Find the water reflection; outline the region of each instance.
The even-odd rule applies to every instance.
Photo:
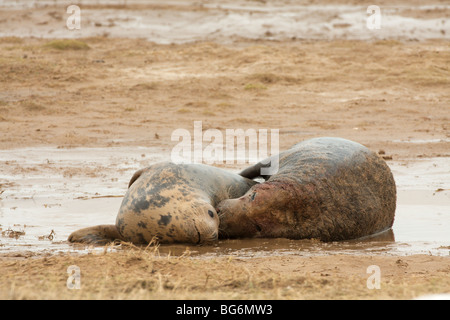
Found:
[[[74,230],[99,224],[113,224],[130,176],[137,169],[166,158],[149,148],[79,148],[64,150],[53,148],[29,148],[0,151],[0,186],[0,226],[3,230],[24,231],[16,237],[9,237],[10,232],[0,236],[0,256],[15,254],[54,254],[60,252],[86,253],[90,250],[104,250],[100,248],[92,249],[86,246],[74,246],[66,242],[68,235]],[[221,240],[213,246],[166,245],[158,247],[161,255],[188,255],[198,258],[225,256],[244,258],[279,255],[324,255],[340,253],[349,254],[377,254],[398,255],[421,254],[448,255],[450,246],[450,196],[448,159],[434,158],[400,164],[390,163],[398,186],[398,203],[393,230],[375,237],[339,242],[322,242],[315,240],[259,239]],[[61,173],[71,169],[72,174],[69,179]],[[55,234],[53,241],[47,237],[53,229]],[[97,175],[91,176],[92,168],[96,168]],[[48,166],[48,158],[52,161],[53,166]],[[22,168],[33,168],[22,173]],[[112,250],[121,250],[120,245]],[[142,158],[142,154],[152,155]]]

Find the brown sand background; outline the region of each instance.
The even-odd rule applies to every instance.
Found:
[[[388,162],[392,159],[407,162],[422,158],[450,158],[450,45],[446,36],[447,24],[441,39],[376,39],[365,41],[338,39],[332,40],[290,39],[278,40],[234,38],[230,44],[214,40],[175,44],[156,44],[143,39],[113,38],[107,35],[84,38],[77,42],[54,42],[50,39],[10,36],[0,38],[0,149],[32,146],[80,147],[151,146],[168,153],[175,144],[170,138],[174,129],[183,128],[192,131],[194,121],[202,121],[204,130],[211,128],[279,128],[281,150],[307,137],[334,136],[355,140],[376,151],[383,151]],[[127,248],[118,252],[95,253],[84,255],[50,255],[46,257],[0,257],[0,297],[6,299],[76,299],[93,298],[208,299],[251,298],[274,299],[409,299],[425,294],[450,292],[450,257],[420,255],[396,257],[379,255],[341,255],[276,257],[244,259],[220,257],[216,259],[159,256],[153,248]],[[48,26],[64,19],[64,14],[51,18],[61,7],[47,7],[29,14],[42,20],[40,26]],[[67,290],[67,268],[76,264],[82,269],[82,290]],[[369,290],[366,285],[368,265],[379,265],[382,271],[381,290]],[[441,17],[448,21],[448,11],[419,11],[411,9],[405,13],[414,16]],[[0,24],[14,26],[7,10],[0,11]],[[438,141],[431,143],[402,143],[414,139]],[[15,17],[28,14],[28,9],[19,9]],[[31,19],[27,26],[31,30],[37,21]],[[7,182],[1,181],[1,190],[7,189]]]

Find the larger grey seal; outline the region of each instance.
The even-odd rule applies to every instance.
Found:
[[[176,164],[169,162],[163,162],[138,171],[132,177],[118,213],[115,225],[103,225],[81,229],[72,233],[67,240],[73,242],[104,243],[117,239],[140,244],[146,244],[156,238],[159,243],[205,243],[217,240],[219,221],[215,208],[222,200],[240,197],[256,182],[220,168],[199,164]]]
[[[315,238],[326,241],[353,239],[389,230],[393,226],[396,204],[396,186],[391,172],[385,161],[372,151],[358,143],[339,138],[324,138],[306,140],[297,144],[290,149],[279,154],[279,168],[277,173],[266,177],[266,181],[253,187],[244,195],[237,199],[223,200],[216,209],[220,216],[221,230],[220,237],[280,237],[296,239],[307,238]],[[248,178],[254,178],[260,175],[260,169],[266,164],[275,161],[273,157],[244,170],[241,174]]]

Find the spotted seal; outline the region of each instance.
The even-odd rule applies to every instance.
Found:
[[[242,197],[222,201],[217,208],[222,231],[219,236],[232,238],[243,237],[279,237],[295,239],[316,238],[325,241],[353,239],[389,230],[393,226],[396,204],[396,188],[392,173],[384,160],[375,153],[359,143],[340,138],[321,137],[303,141],[278,155],[279,166],[278,172],[270,176],[265,176],[266,182],[255,185]],[[241,175],[248,178],[258,177],[261,168],[276,159],[272,157],[242,171]]]
[[[257,182],[216,167],[200,164],[176,164],[169,162],[162,162],[138,171],[132,177],[118,213],[115,225],[103,225],[81,229],[72,233],[67,240],[71,242],[83,242],[100,244],[109,242],[115,239],[119,239],[137,244],[147,244],[155,237],[159,243],[207,243],[217,240],[218,234],[219,219],[215,209],[219,202],[225,199],[241,197],[252,186]]]

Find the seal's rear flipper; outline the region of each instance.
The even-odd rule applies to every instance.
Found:
[[[107,244],[116,240],[123,240],[119,233],[115,225],[99,225],[97,226],[84,228],[76,231],[69,235],[68,240],[69,242],[84,243],[94,244],[98,245],[102,245]]]

